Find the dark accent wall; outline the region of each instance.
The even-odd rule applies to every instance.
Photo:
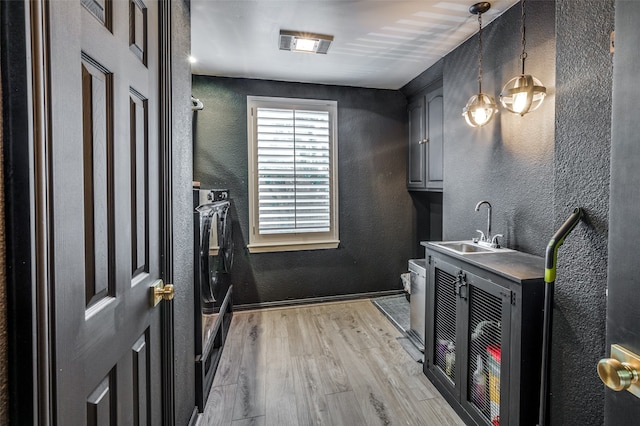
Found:
[[[201,182],[202,188],[230,188],[236,253],[232,276],[235,305],[242,305],[319,297],[336,296],[401,289],[400,273],[405,272],[413,248],[412,217],[412,201],[405,188],[407,122],[405,96],[398,91],[240,79],[193,76],[193,94],[204,103],[205,109],[194,113],[194,179]],[[246,248],[249,241],[248,216],[248,170],[246,95],[337,100],[338,104],[338,153],[340,245],[338,249],[272,253],[250,254]]]
[[[555,83],[554,2],[528,1],[527,6],[527,54],[526,71],[541,80],[548,90],[544,104],[537,110],[522,117],[511,113],[502,108],[490,123],[480,128],[473,128],[467,125],[461,114],[469,98],[478,92],[478,35],[474,36],[444,58],[444,85],[445,129],[443,211],[443,239],[448,240],[471,239],[478,229],[486,232],[487,212],[484,205],[478,213],[473,210],[479,200],[488,200],[493,207],[492,234],[503,234],[501,245],[542,256],[553,229],[553,164]],[[483,92],[493,95],[497,101],[503,85],[521,72],[520,51],[520,6],[516,5],[483,29]]]
[[[192,178],[193,174],[192,153],[192,136],[190,98],[191,92],[191,73],[190,64],[185,60],[191,51],[190,22],[190,2],[181,0],[173,0],[171,4],[172,32],[171,42],[172,74],[172,103],[173,207],[173,267],[175,294],[173,304],[174,326],[174,376],[175,396],[174,425],[188,425],[195,408],[194,311],[193,227],[192,202]]]
[[[604,354],[610,153],[612,62],[609,52],[609,34],[613,27],[613,0],[571,0],[555,1],[529,0],[526,9],[527,72],[539,78],[547,88],[547,97],[540,109],[521,117],[501,109],[495,120],[483,128],[475,129],[467,126],[460,114],[469,97],[477,92],[477,34],[444,58],[445,134],[445,175],[443,199],[443,238],[447,240],[468,239],[486,227],[486,209],[477,214],[473,209],[477,201],[485,199],[493,204],[493,233],[504,233],[503,245],[543,257],[546,245],[555,231],[577,206],[585,208],[586,218],[566,241],[559,252],[553,332],[549,416],[551,425],[601,425],[604,420],[604,389],[597,377],[595,365]],[[484,54],[483,92],[498,96],[503,84],[520,72],[520,7],[519,3],[483,30]],[[431,69],[416,79],[426,78]]]
[[[551,396],[550,411],[552,424],[602,425],[604,417],[604,387],[598,378],[596,370],[597,361],[604,355],[605,332],[609,213],[612,92],[612,56],[609,52],[609,36],[614,27],[614,0],[566,0],[556,2],[556,96],[554,184],[554,228],[560,227],[574,207],[582,206],[586,214],[585,223],[578,226],[559,251],[555,298],[551,374]]]

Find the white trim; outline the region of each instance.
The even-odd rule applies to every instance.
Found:
[[[251,253],[278,251],[310,250],[321,249],[335,249],[339,246],[338,166],[337,101],[325,100],[251,96],[247,96],[247,112],[248,174],[249,212],[249,243],[247,247]],[[330,231],[319,233],[276,234],[262,235],[257,232],[258,226],[258,186],[256,124],[257,118],[254,110],[259,107],[272,108],[317,110],[329,112],[330,138]]]
[[[317,241],[305,243],[299,243],[295,242],[287,243],[265,243],[249,244],[247,247],[250,253],[278,252],[289,251],[311,250],[328,249],[334,249],[338,248],[340,241],[338,240],[329,240],[325,241]]]

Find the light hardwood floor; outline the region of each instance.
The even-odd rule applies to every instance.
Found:
[[[422,364],[414,362],[397,341],[401,334],[368,299],[275,309],[235,312],[225,347],[205,410],[197,426],[230,425],[272,425],[276,426],[303,425],[343,425],[347,426],[372,425],[465,425],[422,373]]]

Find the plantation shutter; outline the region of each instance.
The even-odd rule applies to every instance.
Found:
[[[330,183],[332,178],[330,159],[330,121],[329,112],[298,109],[282,109],[257,107],[257,161],[258,183],[258,234],[284,234],[330,232],[331,204]]]

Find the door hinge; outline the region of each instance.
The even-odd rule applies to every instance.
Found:
[[[505,290],[499,292],[500,296],[504,299],[509,299],[511,305],[516,305],[517,296],[515,291]]]
[[[428,264],[431,265],[432,263],[432,257],[430,254],[427,259]]]

